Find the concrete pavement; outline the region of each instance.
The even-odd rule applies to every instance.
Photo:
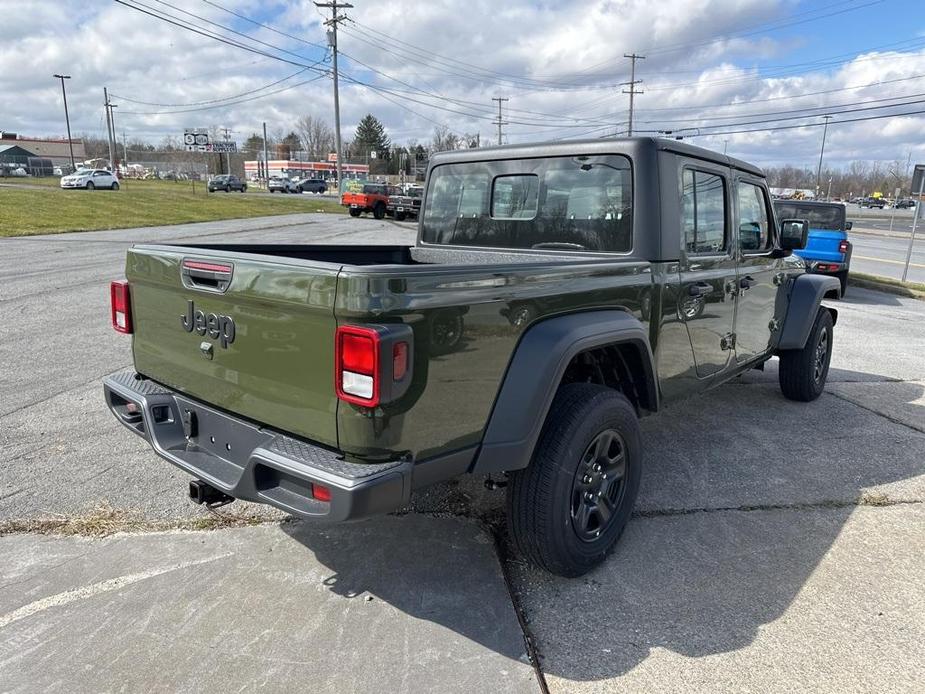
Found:
[[[103,540],[67,539],[21,535],[0,538],[0,690],[7,692],[64,691],[73,692],[132,691],[208,692],[243,691],[298,692],[536,692],[538,685],[490,538],[473,521],[409,516],[333,527],[290,524],[200,533],[162,533],[114,536]]]
[[[403,515],[330,528],[289,523],[217,531],[120,535],[103,539],[15,534],[0,538],[0,690],[94,691],[116,689],[362,691],[523,691],[540,689],[525,658],[524,635],[507,593],[511,592],[537,649],[545,680],[553,691],[915,691],[923,653],[922,512],[925,487],[925,328],[922,302],[856,288],[841,302],[827,394],[811,405],[788,402],[779,393],[775,363],[643,422],[647,454],[637,513],[616,553],[603,567],[576,582],[553,579],[494,549],[504,531],[486,532],[473,518],[493,524],[503,507],[503,493],[485,491],[481,479],[465,478],[425,491]],[[278,219],[0,240],[0,522],[86,515],[103,502],[145,523],[195,522],[205,513],[183,498],[187,479],[114,422],[100,401],[99,378],[129,365],[128,341],[109,328],[107,281],[119,274],[125,248],[134,240],[411,243],[413,226],[312,214]],[[233,504],[222,512],[276,519],[275,512]]]

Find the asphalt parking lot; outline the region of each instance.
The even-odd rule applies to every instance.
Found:
[[[815,404],[784,401],[776,384],[776,363],[643,422],[648,459],[636,513],[618,549],[603,567],[576,581],[549,577],[509,554],[496,522],[504,497],[471,478],[429,489],[404,513],[338,527],[279,521],[275,512],[233,504],[221,513],[267,519],[262,525],[203,531],[177,531],[207,516],[184,498],[187,480],[116,423],[102,402],[100,379],[130,366],[129,342],[109,327],[108,281],[120,275],[126,247],[140,241],[330,243],[412,243],[413,225],[325,215],[290,216],[170,227],[0,239],[0,523],[9,531],[0,538],[0,691],[218,690],[456,692],[840,691],[921,692],[925,636],[925,302],[854,288],[841,303],[828,390]],[[122,533],[103,538],[34,534],[42,521],[99,515],[101,507],[157,532]]]

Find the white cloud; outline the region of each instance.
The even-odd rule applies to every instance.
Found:
[[[394,140],[429,139],[435,120],[461,132],[480,132],[484,140],[494,140],[492,95],[508,96],[505,133],[512,142],[612,132],[625,126],[627,102],[618,85],[629,78],[624,52],[644,52],[637,77],[644,79],[635,126],[642,130],[690,128],[762,119],[754,114],[838,104],[925,92],[925,79],[840,91],[846,87],[925,74],[925,51],[863,55],[848,64],[802,74],[781,67],[779,78],[765,79],[751,67],[758,57],[784,66],[799,62],[799,41],[770,35],[748,36],[741,29],[779,20],[795,10],[793,0],[663,0],[585,0],[572,2],[471,0],[394,0],[387,3],[362,3],[349,14],[363,25],[348,24],[340,39],[343,52],[406,84],[396,82],[344,58],[341,103],[345,138],[367,111],[384,121]],[[5,7],[0,28],[0,87],[5,95],[0,128],[31,135],[61,135],[64,128],[59,84],[50,75],[65,70],[74,76],[67,85],[73,132],[103,133],[102,86],[119,95],[160,104],[186,104],[248,92],[298,69],[192,34],[115,3],[60,3],[49,0],[20,0]],[[201,112],[141,115],[132,112],[171,110],[115,99],[118,130],[154,141],[187,127],[225,125],[235,130],[240,141],[266,121],[270,129],[290,129],[298,116],[307,113],[333,120],[331,81],[326,78],[261,99]],[[925,159],[921,117],[831,125],[826,159],[835,163],[857,158],[892,160],[911,151]],[[822,134],[815,127],[779,131],[694,137],[693,142],[721,149],[725,141],[731,153],[763,164],[811,162]],[[269,22],[287,33],[324,45],[323,19],[311,3],[293,0],[215,0],[247,16],[273,17]],[[200,0],[169,0],[172,4],[303,56],[306,62],[321,51],[243,22]],[[390,89],[388,96],[350,82],[351,78]],[[415,89],[443,95],[445,102],[422,95]],[[809,92],[831,92],[794,100],[787,98]],[[729,114],[743,116],[728,121],[706,120]],[[584,89],[568,86],[590,81],[597,85]],[[276,88],[313,76],[310,71]],[[873,110],[839,118],[879,114]],[[735,109],[710,106],[740,103]],[[437,110],[435,104],[459,113]]]

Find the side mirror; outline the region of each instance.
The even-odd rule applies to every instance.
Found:
[[[854,224],[850,221],[847,221],[845,225],[845,231],[849,231],[852,229],[853,225]]]
[[[804,249],[807,242],[809,231],[809,222],[806,220],[792,219],[783,219],[780,225],[780,247],[784,250],[790,251]]]

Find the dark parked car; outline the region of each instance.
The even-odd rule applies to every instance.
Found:
[[[417,219],[419,215],[423,198],[423,187],[419,186],[409,186],[404,193],[398,191],[394,194],[390,195],[386,211],[399,221],[403,221],[409,217]]]
[[[868,197],[862,199],[859,203],[860,208],[876,208],[883,209],[885,205],[885,200],[882,198]]]
[[[916,204],[915,200],[909,199],[902,199],[897,201],[895,205],[895,209],[908,209],[915,208]]]
[[[214,192],[219,191],[230,192],[233,190],[237,190],[243,193],[247,191],[247,183],[234,175],[219,175],[210,180],[208,184],[208,192]]]
[[[327,185],[325,181],[320,179],[306,179],[298,183],[298,189],[302,192],[308,192],[320,194],[327,192]]]

